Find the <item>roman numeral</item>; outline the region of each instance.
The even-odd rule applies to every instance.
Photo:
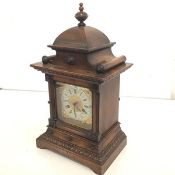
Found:
[[[88,113],[84,110],[86,109],[82,109],[82,111],[86,114]]]
[[[66,94],[64,95],[68,97],[68,94],[64,93]]]
[[[80,93],[80,97],[82,95],[83,91]]]

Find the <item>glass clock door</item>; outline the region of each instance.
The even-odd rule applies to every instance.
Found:
[[[92,128],[92,92],[87,88],[82,87],[68,84],[62,83],[57,82],[56,85],[57,109],[58,117],[58,118],[63,121],[70,124],[89,130]]]

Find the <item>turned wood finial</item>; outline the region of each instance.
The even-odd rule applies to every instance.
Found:
[[[79,27],[87,25],[83,22],[87,19],[88,15],[87,13],[82,10],[84,10],[83,3],[80,3],[79,5],[79,9],[80,11],[75,14],[75,18],[80,22],[78,25]]]
[[[83,3],[80,3],[79,6],[79,10],[82,12],[84,10]]]

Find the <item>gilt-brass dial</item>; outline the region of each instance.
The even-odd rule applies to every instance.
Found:
[[[82,128],[87,129],[91,129],[92,127],[92,94],[90,90],[86,88],[78,86],[66,84],[64,83],[57,83],[57,91],[56,89],[57,95],[57,106],[58,116],[61,120],[70,124],[75,125]]]

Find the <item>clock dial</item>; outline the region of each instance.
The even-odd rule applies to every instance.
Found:
[[[91,129],[92,127],[92,94],[90,90],[86,88],[78,86],[66,84],[64,83],[57,83],[57,105],[58,117],[62,120],[73,125],[86,129]]]

